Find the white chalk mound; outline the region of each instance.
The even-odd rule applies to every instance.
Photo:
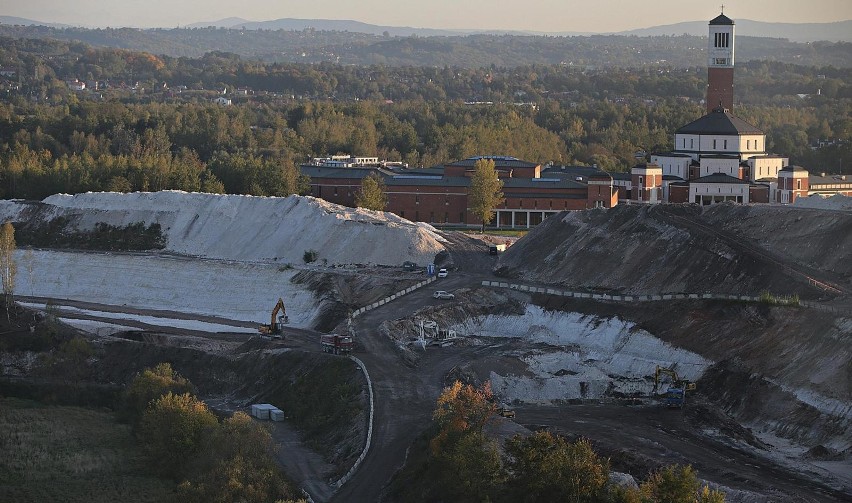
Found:
[[[285,263],[302,263],[305,250],[317,250],[319,263],[398,265],[408,260],[424,264],[432,261],[437,253],[443,250],[442,239],[430,225],[413,223],[390,213],[344,207],[311,197],[296,196],[282,197],[266,197],[188,193],[180,191],[161,192],[63,194],[50,196],[42,202],[49,206],[41,209],[41,218],[70,217],[79,230],[91,229],[100,222],[120,227],[142,221],[146,225],[158,223],[167,239],[166,250],[174,253],[210,258],[256,261],[274,260]]]

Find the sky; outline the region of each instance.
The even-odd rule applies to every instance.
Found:
[[[489,29],[552,32],[613,32],[688,21],[709,20],[718,14],[724,1],[726,15],[732,18],[771,22],[828,22],[852,19],[852,0],[721,0],[713,1],[681,0],[657,0],[652,2],[633,0],[431,0],[417,2],[395,0],[90,0],[0,0],[0,15],[13,16],[42,21],[93,27],[173,27],[234,17],[257,21],[285,18],[355,20],[377,25],[449,29]]]

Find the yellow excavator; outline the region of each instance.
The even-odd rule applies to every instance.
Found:
[[[259,332],[264,335],[280,338],[283,329],[283,325],[288,323],[289,319],[286,313],[286,309],[282,298],[279,298],[271,314],[271,321],[269,325],[263,325],[259,328]]]
[[[665,403],[670,408],[682,408],[686,399],[686,392],[696,390],[696,383],[684,379],[680,379],[675,369],[656,366],[654,392],[658,391],[661,375],[668,375],[671,379],[671,384],[667,389],[665,395]]]

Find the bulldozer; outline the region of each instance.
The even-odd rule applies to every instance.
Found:
[[[260,334],[276,338],[280,338],[283,330],[283,325],[289,323],[289,319],[286,313],[286,309],[282,298],[279,298],[271,314],[271,319],[270,324],[261,326],[258,330]]]
[[[671,385],[667,388],[664,396],[667,407],[672,408],[682,408],[686,400],[686,392],[696,390],[696,383],[684,379],[680,379],[676,371],[672,368],[661,367],[657,364],[655,375],[654,393],[656,394],[659,388],[661,376],[668,375],[671,379]]]

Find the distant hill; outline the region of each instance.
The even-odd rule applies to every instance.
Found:
[[[238,17],[231,17],[215,21],[193,23],[186,26],[186,28],[205,28],[209,27],[224,28],[230,28],[234,27],[239,28],[241,25],[254,22]]]
[[[236,16],[223,19],[189,24],[185,28],[224,28],[254,30],[275,30],[298,31],[309,29],[317,31],[333,31],[395,37],[452,37],[468,35],[527,35],[586,36],[603,34],[598,32],[549,32],[526,30],[457,29],[439,29],[375,25],[353,20],[307,19],[289,18],[261,21],[250,21]],[[852,42],[852,20],[827,23],[773,23],[743,19],[735,19],[738,35],[762,38],[776,38],[787,39],[793,42],[814,42],[819,41],[842,42]],[[605,34],[610,35],[641,36],[689,35],[706,37],[708,21],[691,21]],[[64,28],[72,25],[43,22],[8,16],[0,16],[0,24],[31,26],[37,25]]]
[[[742,19],[744,20],[734,20],[736,24],[736,34],[744,36],[774,38],[785,38],[795,42],[813,42],[817,41],[846,42],[852,42],[852,20],[828,23],[771,23]],[[616,34],[623,35],[650,36],[673,35],[687,35],[703,36],[707,34],[708,26],[708,21],[693,21],[620,32]]]
[[[334,20],[286,18],[264,21],[249,21],[239,18],[228,18],[217,21],[190,24],[189,28],[216,27],[255,30],[297,30],[312,29],[320,31],[338,31],[369,34],[379,36],[383,35],[408,37],[413,36],[455,36],[475,34],[504,35],[536,35],[587,36],[597,34],[593,32],[551,32],[512,30],[454,30],[375,25],[352,20]],[[795,42],[837,41],[852,42],[852,20],[829,23],[772,23],[748,20],[735,20],[738,35],[745,36],[771,38],[785,38]],[[657,36],[672,35],[681,35],[706,36],[708,21],[692,21],[612,33],[614,35]]]
[[[71,26],[71,25],[55,23],[50,23],[23,18],[11,16],[0,16],[0,24],[14,25],[27,26],[45,26],[61,28]]]
[[[235,18],[229,18],[210,23],[196,23],[188,27],[204,27],[211,26],[252,30],[298,30],[313,29],[319,31],[338,31],[369,34],[380,36],[386,33],[390,36],[455,36],[473,31],[433,29],[374,25],[352,20],[332,20],[284,18],[280,19],[254,22]]]

